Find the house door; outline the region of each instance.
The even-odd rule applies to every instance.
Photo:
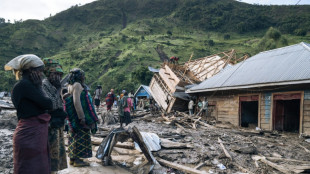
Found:
[[[280,94],[274,95],[273,108],[274,112],[273,113],[273,129],[281,131],[297,132],[299,131],[300,121],[299,123],[300,117],[300,102],[301,94],[299,93],[294,93],[290,94]]]
[[[259,97],[258,95],[255,95],[251,96],[240,96],[239,99],[239,104],[240,126],[245,127],[254,127],[254,128],[258,126],[258,101]]]

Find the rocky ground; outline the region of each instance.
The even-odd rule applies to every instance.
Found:
[[[221,123],[203,118],[196,117],[190,118],[184,113],[176,113],[168,115],[152,115],[142,111],[136,113],[132,123],[124,128],[136,126],[141,132],[151,132],[157,134],[163,141],[167,141],[175,143],[174,145],[162,146],[161,150],[152,153],[158,160],[162,159],[179,165],[197,169],[199,172],[212,173],[255,173],[259,174],[272,173],[298,173],[302,171],[309,172],[310,164],[310,142],[309,137],[300,137],[298,134],[273,132],[249,129],[242,129],[225,123]],[[12,173],[13,164],[12,155],[12,136],[17,122],[16,117],[16,112],[13,110],[2,110],[0,114],[0,173]],[[89,168],[78,169],[73,167],[57,172],[61,174],[72,173],[100,173],[104,172],[113,173],[130,173],[129,167],[125,165],[124,161],[115,159],[114,166],[104,167],[100,161],[94,157],[88,160],[91,164]],[[106,125],[100,124],[100,131],[93,137],[102,139],[108,134],[109,130],[119,127],[119,123]],[[185,173],[184,171],[175,169],[160,162],[163,168],[165,173]],[[99,112],[99,116],[103,115],[107,112],[102,107]],[[98,143],[94,147],[94,154],[98,148]],[[136,162],[138,157],[137,157],[131,161]]]

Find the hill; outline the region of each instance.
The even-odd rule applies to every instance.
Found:
[[[181,62],[187,61],[193,51],[195,59],[234,48],[240,55],[247,54],[253,55],[262,50],[273,48],[288,44],[294,44],[302,41],[310,42],[310,36],[306,34],[310,29],[310,6],[264,6],[252,5],[230,0],[112,0],[100,0],[83,6],[74,6],[69,9],[42,21],[34,20],[20,21],[13,24],[5,23],[0,23],[0,63],[2,67],[11,59],[21,54],[32,53],[42,57],[49,57],[57,59],[62,63],[66,72],[73,67],[80,67],[86,72],[87,82],[91,86],[102,84],[105,93],[110,88],[114,88],[118,91],[122,89],[133,90],[142,82],[147,85],[150,76],[147,72],[146,66],[159,67],[161,62],[168,57],[175,55],[181,58]],[[277,28],[279,32],[285,39],[279,44],[262,44],[263,38],[269,27]],[[10,73],[5,72],[1,68],[0,90],[11,89],[15,81]]]

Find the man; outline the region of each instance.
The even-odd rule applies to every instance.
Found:
[[[192,116],[194,112],[192,111],[194,111],[193,106],[194,108],[194,103],[193,99],[190,99],[190,101],[188,105],[189,113],[190,116]]]
[[[204,97],[202,104],[202,115],[205,116],[203,115],[207,116],[207,112],[208,108],[207,110],[208,104],[208,102],[206,97]]]
[[[99,111],[100,102],[100,98],[102,93],[102,88],[99,84],[96,88],[95,93],[94,91],[95,98],[94,96],[95,102],[95,104],[97,112]]]

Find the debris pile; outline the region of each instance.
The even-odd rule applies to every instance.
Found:
[[[188,62],[183,65],[174,64],[170,63],[164,63],[158,73],[155,73],[150,83],[149,88],[151,92],[153,97],[158,104],[164,111],[168,113],[174,110],[179,111],[185,111],[189,99],[189,95],[184,92],[188,87],[200,83],[206,79],[211,77],[219,72],[223,69],[228,65],[232,65],[247,58],[247,56],[237,57],[235,50],[223,52],[205,57],[199,59],[191,60],[193,54]]]
[[[142,117],[138,117],[134,119],[135,121],[129,125],[138,127],[140,131],[155,133],[160,137],[161,150],[152,152],[158,163],[167,168],[166,172],[172,171],[176,172],[180,171],[186,173],[235,173],[239,172],[244,173],[292,173],[309,172],[310,168],[310,145],[306,138],[300,137],[293,133],[280,133],[273,131],[267,131],[247,129],[242,129],[229,124],[216,122],[212,119],[207,120],[197,116],[191,117],[183,112],[177,112],[166,115],[160,115],[154,116],[147,114]],[[135,157],[132,161],[140,160]],[[114,127],[111,124],[107,127]]]

